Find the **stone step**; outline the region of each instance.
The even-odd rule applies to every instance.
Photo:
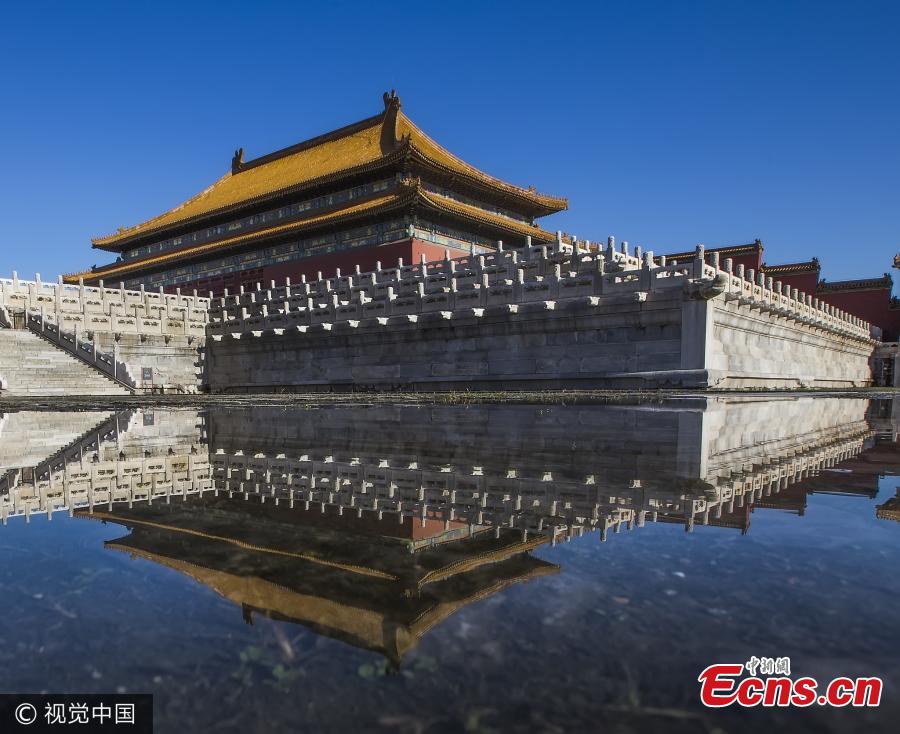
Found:
[[[96,369],[32,333],[20,330],[1,330],[0,335],[0,376],[3,386],[2,395],[26,395],[30,396],[57,395],[127,395],[131,392]]]

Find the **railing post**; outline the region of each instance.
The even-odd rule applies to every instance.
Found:
[[[705,263],[705,249],[702,244],[696,246],[693,263],[692,278],[703,278],[703,270]]]
[[[640,286],[642,291],[649,291],[651,288],[653,283],[652,279],[653,257],[652,251],[648,251],[643,254],[643,259],[640,276]]]

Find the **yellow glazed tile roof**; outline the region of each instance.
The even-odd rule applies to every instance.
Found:
[[[383,157],[380,142],[381,125],[379,117],[371,125],[334,140],[330,140],[259,165],[254,165],[236,173],[228,172],[207,189],[175,208],[143,223],[120,231],[114,235],[93,240],[94,244],[100,246],[113,244],[118,240],[159,229],[231,206],[237,203],[245,203],[280,190],[370,163]]]
[[[866,290],[891,290],[893,284],[893,280],[889,274],[885,273],[882,277],[829,282],[824,280],[819,283],[818,288],[818,292],[823,293],[839,291]]]
[[[769,274],[776,274],[806,272],[813,272],[818,273],[820,269],[819,261],[815,258],[811,259],[813,260],[802,262],[781,264],[777,265],[768,265],[764,263],[761,268],[762,271]]]
[[[93,239],[94,246],[103,249],[118,249],[135,238],[209,215],[213,215],[282,193],[390,164],[408,154],[420,161],[454,173],[502,196],[516,200],[541,213],[550,213],[567,208],[566,199],[542,195],[533,190],[514,186],[484,173],[455,156],[427,136],[401,112],[398,98],[386,96],[384,113],[246,163],[237,154],[233,169],[203,191],[175,208],[135,226],[120,229],[114,234]]]

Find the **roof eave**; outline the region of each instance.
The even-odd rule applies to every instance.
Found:
[[[542,243],[555,242],[556,235],[540,228],[511,220],[505,221],[487,216],[479,216],[477,212],[470,211],[459,206],[452,206],[429,196],[427,192],[419,190],[417,202],[434,211],[450,216],[460,217],[484,227],[488,227],[497,231],[520,237],[530,236]]]
[[[430,157],[411,141],[410,146],[413,157],[420,163],[446,174],[464,178],[469,183],[480,189],[495,192],[505,199],[513,199],[528,207],[528,213],[537,216],[544,216],[568,209],[568,199],[561,197],[555,197],[530,191],[496,179],[475,169],[469,171],[462,167],[450,167]]]
[[[98,278],[110,274],[120,276],[149,267],[154,267],[158,264],[162,267],[191,260],[210,252],[227,251],[253,243],[263,243],[299,232],[306,232],[328,227],[340,222],[374,216],[404,208],[413,202],[414,194],[398,195],[395,200],[388,202],[381,206],[366,210],[362,210],[343,216],[337,216],[330,220],[311,223],[301,221],[290,225],[286,225],[277,231],[265,230],[207,244],[196,248],[170,254],[161,258],[147,258],[127,263],[114,263],[89,272],[91,278]],[[335,213],[340,213],[340,208]]]
[[[754,253],[763,250],[763,245],[759,242],[741,245],[714,247],[705,247],[705,253],[708,254],[714,252],[721,254],[737,255]],[[696,255],[696,251],[685,251],[666,255],[667,259],[671,260],[678,258],[691,258]]]

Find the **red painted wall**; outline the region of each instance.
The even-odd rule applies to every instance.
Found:
[[[755,273],[758,273],[762,264],[762,251],[751,253],[745,255],[731,256],[733,271],[739,265],[743,265],[745,269],[745,275],[748,270],[753,269]],[[720,267],[724,268],[725,259],[727,259],[727,256],[720,255]],[[707,255],[706,259],[709,264],[711,258]]]
[[[807,294],[814,295],[818,287],[818,274],[814,272],[806,273],[789,274],[778,276],[772,276],[774,281],[780,281],[783,285],[786,284],[791,288],[795,288],[799,291]]]
[[[884,341],[897,341],[900,336],[900,309],[891,307],[891,290],[887,288],[840,291],[816,293],[816,297],[825,302],[863,319],[882,329]]]
[[[226,288],[232,293],[237,292],[241,285],[252,289],[260,282],[265,288],[274,280],[277,285],[282,285],[288,277],[292,283],[299,283],[304,274],[308,280],[318,279],[320,271],[323,277],[333,277],[339,269],[342,275],[354,274],[356,265],[360,266],[361,273],[375,270],[380,261],[382,268],[396,267],[401,259],[404,265],[419,263],[422,254],[430,261],[444,259],[446,249],[450,250],[451,257],[458,257],[468,254],[467,250],[448,248],[414,238],[373,247],[300,259],[295,261],[227,274],[216,278],[200,280],[178,286],[184,294],[196,289],[203,296],[212,291],[215,296],[220,296]],[[169,292],[176,291],[173,285],[164,289]]]
[[[731,258],[733,270],[739,265],[743,265],[746,270],[752,269],[758,273],[763,261],[763,249],[761,248],[746,254],[736,255],[728,255],[718,251],[720,248],[713,248],[705,250],[705,261],[711,265],[713,253],[719,252],[720,268],[724,268],[724,263],[726,259]],[[692,256],[668,256],[669,263],[676,262],[683,263],[692,259]]]

